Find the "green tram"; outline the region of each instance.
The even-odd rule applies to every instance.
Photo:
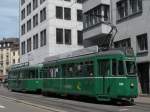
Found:
[[[79,53],[75,52],[71,54],[65,54],[65,56],[59,55],[61,56],[52,57],[45,59],[46,61],[44,64],[43,68],[45,72],[44,74],[43,81],[43,87],[42,91],[45,92],[52,92],[60,94],[81,95],[92,97],[94,97],[98,100],[104,100],[108,101],[114,99],[120,100],[124,99],[130,101],[135,101],[132,99],[138,97],[138,83],[136,71],[136,59],[134,55],[134,53],[132,49],[114,49],[106,51],[100,51],[100,53],[96,47],[94,52],[88,51],[91,53],[86,53],[88,49],[79,51]]]
[[[129,101],[133,101],[132,99],[138,97],[138,83],[136,71],[136,58],[132,49],[125,48],[123,49],[113,49],[104,51],[100,51],[96,45],[95,47],[87,48],[69,53],[65,53],[65,54],[54,56],[46,58],[44,63],[42,65],[36,66],[12,67],[9,73],[8,80],[10,90],[19,91],[42,91],[43,94],[48,93],[53,93],[67,95],[65,94],[72,95],[79,95],[84,96],[93,97],[100,101],[103,100],[109,101],[113,99],[121,100],[124,99]]]
[[[32,66],[28,66],[28,63],[23,63],[25,64],[19,64],[19,67],[18,65],[12,66],[9,72],[8,81],[8,88],[12,90],[13,91],[31,92],[41,92],[42,86],[43,86],[42,82],[43,82],[41,78],[42,73],[42,69],[43,65]]]

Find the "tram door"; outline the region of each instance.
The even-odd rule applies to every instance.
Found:
[[[102,81],[101,85],[102,84],[101,88],[102,86],[102,93],[103,95],[107,95],[108,94],[109,84],[109,77],[108,79],[110,72],[110,60],[106,59],[104,59],[100,61],[100,76],[102,77],[101,81]]]

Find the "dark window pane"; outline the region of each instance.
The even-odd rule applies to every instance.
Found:
[[[61,29],[57,28],[56,31],[56,43],[59,44],[63,44],[63,29]]]
[[[69,8],[64,8],[64,19],[69,20],[71,20],[71,9]]]
[[[62,7],[58,7],[57,5],[56,10],[56,18],[59,19],[63,19],[63,8]]]
[[[77,20],[79,21],[83,21],[83,14],[82,10],[77,10]]]
[[[71,30],[69,29],[65,29],[65,44],[71,44]]]
[[[78,45],[83,45],[83,32],[81,31],[76,32],[78,33],[77,36],[78,34],[77,40],[78,38]]]

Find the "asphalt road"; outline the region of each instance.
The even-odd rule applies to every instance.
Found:
[[[71,98],[55,97],[57,96],[50,97],[52,96],[46,97],[41,95],[31,94],[22,93],[12,92],[2,87],[0,87],[0,105],[4,106],[9,109],[14,109],[16,110],[10,112],[34,112],[34,110],[38,109],[39,110],[35,112],[46,112],[44,111],[54,112],[150,112],[150,105],[144,104],[137,104],[132,106],[122,105],[118,105],[108,102],[97,102],[93,100],[83,100]],[[8,112],[10,111],[5,111],[5,109],[0,110],[0,112]],[[11,100],[11,102],[10,102],[6,100]],[[26,110],[27,109],[29,110]],[[23,110],[25,111],[22,111]]]
[[[48,110],[37,107],[23,103],[18,102],[11,99],[0,97],[0,112],[50,112],[50,110]],[[51,112],[53,112],[52,110]]]

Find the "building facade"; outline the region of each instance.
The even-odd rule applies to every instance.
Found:
[[[20,41],[21,51],[20,49],[21,57],[21,63],[28,62],[31,64],[35,64],[42,63],[46,57],[56,55],[61,53],[68,52],[82,48],[83,38],[82,32],[83,28],[82,15],[82,0],[20,0]]]
[[[150,29],[149,20],[150,16],[149,13],[150,1],[148,0],[116,0],[112,2],[112,9],[113,9],[112,13],[113,19],[112,17],[113,24],[115,24],[116,25],[118,29],[118,33],[115,39],[115,44],[114,42],[115,47],[132,47],[134,50],[137,57],[137,60],[138,74],[142,90],[142,93],[146,94],[150,94],[150,47],[148,44],[150,41]]]
[[[104,16],[109,18],[110,23],[113,23],[113,25],[117,26],[118,32],[115,38],[114,42],[114,46],[117,47],[132,47],[137,57],[137,64],[139,80],[141,85],[142,93],[146,94],[150,94],[150,47],[148,43],[150,43],[150,29],[149,20],[150,16],[149,13],[150,1],[148,0],[93,0],[87,0],[87,2],[85,2],[83,6],[84,14],[88,12],[96,13],[97,14],[96,8],[102,4],[106,4],[101,2],[108,2],[110,3],[106,5],[109,5],[109,16]],[[84,39],[86,39],[90,32],[90,36],[91,40],[95,38],[95,34],[99,33],[99,36],[96,38],[100,40],[98,41],[104,41],[100,38],[104,37],[102,36],[106,37],[102,31],[105,30],[107,31],[106,34],[110,33],[108,32],[109,28],[106,29],[106,28],[101,25],[98,24],[102,23],[101,24],[104,22],[102,21],[99,23],[93,21],[96,21],[96,17],[93,18],[91,17],[92,24],[95,23],[94,27],[87,29],[89,30],[84,30]],[[101,12],[101,17],[103,17],[103,15],[107,15],[105,10],[105,14]],[[89,45],[93,45],[90,42]],[[92,6],[91,4],[96,4]],[[90,7],[88,10],[86,8]],[[96,3],[91,3],[94,2]],[[99,26],[100,26],[102,27],[98,27]]]
[[[19,57],[19,39],[17,38],[6,38],[8,39],[4,39],[0,41],[0,80],[4,80],[5,76],[7,76],[8,72],[10,66],[14,64],[18,64],[20,60]]]
[[[109,25],[105,24],[106,23],[110,22],[110,4],[111,4],[110,0],[87,0],[85,1],[84,1],[83,5],[84,21],[84,28],[83,33],[84,31],[83,35],[84,39],[84,46],[87,47],[95,45],[101,45],[103,40],[105,40],[105,36],[110,32],[111,28]]]

